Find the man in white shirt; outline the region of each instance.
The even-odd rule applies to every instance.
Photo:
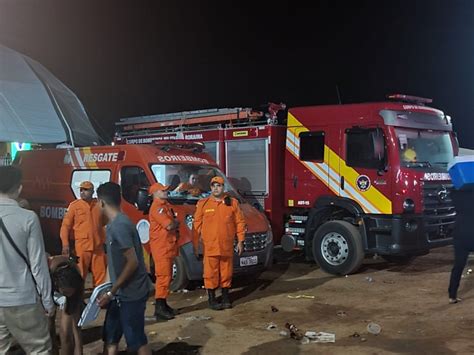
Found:
[[[11,346],[14,338],[27,354],[52,354],[52,343],[48,328],[48,317],[54,317],[55,309],[51,294],[51,281],[48,268],[43,238],[38,217],[34,212],[21,208],[16,201],[22,190],[21,179],[21,171],[13,166],[0,167],[0,312],[0,354],[5,354]],[[13,242],[29,263],[29,267],[6,236],[8,232]],[[2,221],[5,228],[7,232],[2,228]]]

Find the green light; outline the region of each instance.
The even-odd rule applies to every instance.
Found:
[[[12,142],[10,148],[12,159],[13,160],[14,160],[18,151],[22,151],[31,150],[31,144],[29,143],[24,143]]]

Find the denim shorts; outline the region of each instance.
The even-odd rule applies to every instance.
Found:
[[[127,344],[128,351],[136,351],[142,346],[147,344],[147,339],[144,328],[145,324],[145,314],[147,295],[141,299],[134,301],[122,301],[114,299],[110,302],[107,309],[103,331],[103,340],[105,344],[118,344],[123,334]]]

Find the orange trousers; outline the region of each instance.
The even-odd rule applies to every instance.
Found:
[[[81,275],[85,281],[90,269],[92,271],[93,279],[93,283],[94,287],[99,285],[105,282],[106,278],[107,268],[107,261],[105,252],[103,250],[89,251],[84,251],[80,250],[76,250],[76,254],[79,258],[78,265]]]
[[[203,262],[204,270],[204,285],[206,289],[215,289],[219,287],[224,288],[231,288],[233,269],[233,257],[221,256],[204,256]]]
[[[155,274],[156,278],[155,287],[155,299],[166,299],[169,294],[169,287],[172,280],[172,270],[173,262],[174,258],[165,257],[160,257],[158,260],[154,260],[155,264]]]

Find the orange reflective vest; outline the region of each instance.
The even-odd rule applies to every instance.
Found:
[[[194,218],[194,244],[196,248],[200,236],[203,246],[204,256],[233,256],[234,241],[236,236],[239,242],[245,240],[246,225],[244,216],[237,200],[232,197],[230,206],[225,205],[224,200],[218,200],[212,196],[198,201]]]
[[[167,257],[171,258],[178,255],[177,240],[177,234],[176,230],[169,230],[165,229],[174,221],[174,216],[171,205],[165,200],[155,198],[151,206],[149,214],[150,226],[150,241],[153,257]]]
[[[63,247],[69,246],[69,242],[71,229],[74,231],[75,249],[83,251],[92,251],[102,249],[105,242],[105,222],[96,199],[93,199],[90,203],[81,199],[79,199],[72,202],[69,206],[66,214],[63,220],[60,231],[60,236]]]

